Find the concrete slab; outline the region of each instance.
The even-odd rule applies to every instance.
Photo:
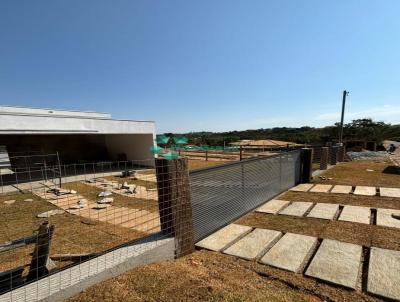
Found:
[[[400,198],[400,188],[390,188],[380,187],[380,196],[387,197],[391,197]]]
[[[305,192],[306,192],[312,188],[314,184],[308,183],[304,183],[306,184],[300,184],[295,187],[291,188],[290,191]]]
[[[321,193],[328,193],[332,187],[332,185],[326,184],[317,184],[308,192]]]
[[[310,209],[313,204],[312,202],[294,202],[280,212],[279,214],[286,215],[301,217]]]
[[[356,186],[356,187],[353,194],[357,195],[370,196],[375,196],[376,194],[376,189],[375,187],[363,186]]]
[[[242,258],[249,260],[254,259],[261,255],[273,245],[282,235],[282,233],[278,231],[263,229],[258,229],[258,228],[253,231],[247,235],[225,250],[224,253]]]
[[[358,277],[360,272],[361,266],[362,246],[328,239],[324,239],[317,252],[307,270],[306,275],[336,284],[355,289],[357,287]]]
[[[220,251],[227,247],[230,243],[239,238],[240,238],[250,232],[252,229],[252,227],[235,224],[230,224],[195,244],[197,245],[195,246],[215,251]]]
[[[352,186],[344,185],[336,185],[332,188],[331,193],[340,194],[347,194],[351,193],[352,189]]]
[[[370,257],[368,274],[367,291],[380,296],[396,300],[400,300],[400,251],[394,251],[372,247]]]
[[[309,236],[287,233],[264,255],[260,261],[261,263],[298,273],[302,271],[307,262],[311,256],[315,247],[317,243],[317,238]]]
[[[307,216],[307,217],[323,219],[328,219],[332,220],[335,216],[339,209],[339,205],[337,204],[321,203],[317,203],[311,211]]]
[[[396,228],[400,228],[400,210],[386,209],[377,209],[377,219],[376,224],[380,226],[383,226]]]
[[[370,224],[370,217],[371,213],[370,208],[358,206],[344,206],[344,207],[340,216],[338,220],[342,221],[346,221],[359,223]]]
[[[290,202],[291,201],[279,200],[275,199],[269,201],[257,209],[256,212],[267,213],[271,214],[275,214],[279,212],[282,208],[286,207]]]

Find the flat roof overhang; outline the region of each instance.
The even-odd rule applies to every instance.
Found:
[[[118,120],[103,118],[54,116],[42,115],[28,115],[0,113],[0,134],[6,135],[25,134],[152,134],[154,137],[155,131],[155,123],[151,121]]]

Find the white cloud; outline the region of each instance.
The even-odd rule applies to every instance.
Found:
[[[375,120],[396,123],[393,119],[396,118],[396,121],[400,115],[400,106],[386,105],[382,105],[384,106],[370,108],[364,110],[345,112],[345,120],[351,120],[361,118],[371,118]],[[327,113],[323,113],[316,116],[314,120],[318,121],[322,121],[326,123],[332,123],[340,120],[340,112],[331,112]]]

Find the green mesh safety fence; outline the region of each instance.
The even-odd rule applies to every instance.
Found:
[[[184,145],[188,143],[188,138],[183,136],[175,136],[174,135],[173,140],[176,145]]]
[[[162,145],[168,144],[168,143],[170,139],[168,136],[164,135],[157,135],[156,140],[157,144]]]
[[[163,148],[160,147],[156,145],[155,146],[151,146],[150,148],[150,152],[154,154],[159,154],[163,152]]]

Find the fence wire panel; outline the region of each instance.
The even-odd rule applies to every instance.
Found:
[[[156,246],[174,237],[173,230],[164,229],[162,233],[160,220],[170,224],[171,216],[160,218],[159,199],[165,200],[164,196],[159,195],[154,159],[136,161],[102,162],[65,165],[48,160],[30,161],[26,158],[22,163],[12,161],[10,169],[13,173],[9,175],[0,175],[0,301],[37,301],[50,296],[49,287],[53,293],[80,282],[89,276],[100,273],[142,252],[144,244],[137,243],[147,239],[147,245]],[[167,210],[171,208],[169,203],[162,207]],[[168,174],[165,183],[171,183]],[[85,269],[86,274],[80,273],[81,269]],[[41,281],[38,285],[30,284]]]
[[[190,172],[190,182],[192,198],[192,203],[194,234],[194,240],[198,241],[246,213],[252,210],[273,197],[298,183],[300,176],[300,151],[296,151],[284,153],[271,157],[263,157],[197,171]]]

